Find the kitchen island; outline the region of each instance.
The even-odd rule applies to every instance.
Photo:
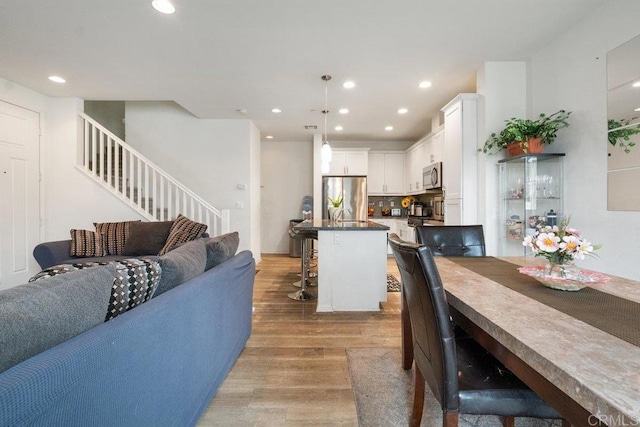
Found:
[[[379,303],[386,301],[387,234],[389,227],[370,221],[348,220],[334,222],[327,220],[306,220],[293,227],[299,230],[318,230],[318,295],[317,312],[352,311],[380,311]]]

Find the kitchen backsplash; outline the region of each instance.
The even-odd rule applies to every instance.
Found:
[[[409,209],[402,207],[401,203],[404,196],[395,196],[391,197],[381,196],[368,196],[368,204],[369,208],[374,207],[374,212],[373,217],[378,217],[383,216],[383,210],[389,209],[389,213],[391,209],[397,208],[401,209],[401,216],[406,217],[409,213]],[[443,195],[440,193],[432,193],[426,194],[414,195],[417,201],[422,202],[426,205],[433,197],[439,196]]]

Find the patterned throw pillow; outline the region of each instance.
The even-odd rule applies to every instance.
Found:
[[[207,225],[193,221],[179,213],[171,228],[166,243],[158,255],[164,255],[174,247],[179,244],[194,240],[201,237],[206,231]]]
[[[106,251],[105,255],[119,255],[123,253],[126,240],[129,235],[131,222],[140,222],[139,221],[130,221],[106,223],[94,223],[96,229],[96,233],[101,234],[104,240],[105,247]]]
[[[128,259],[114,262],[116,269],[112,291],[110,297],[105,321],[110,320],[119,315],[145,302],[151,298],[155,292],[157,288],[161,273],[161,268],[159,262],[143,259]]]
[[[71,244],[70,255],[73,256],[84,257],[105,256],[104,241],[101,234],[99,233],[87,230],[77,230],[74,229],[70,230],[71,240]]]
[[[52,277],[62,274],[83,269],[91,267],[99,266],[108,264],[108,262],[85,262],[81,263],[62,264],[54,266],[48,268],[43,270],[34,276],[29,279],[29,282],[35,282],[35,281]]]

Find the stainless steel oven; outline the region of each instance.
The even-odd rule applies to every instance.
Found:
[[[438,189],[442,187],[442,162],[438,162],[428,166],[423,169],[423,189]]]
[[[442,197],[434,197],[433,200],[433,219],[443,221],[444,219],[444,198]]]

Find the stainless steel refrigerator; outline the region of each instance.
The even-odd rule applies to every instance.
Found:
[[[323,208],[322,219],[329,219],[329,211],[328,207],[330,206],[329,197],[333,200],[337,200],[342,196],[342,203],[341,207],[343,211],[341,219],[350,220],[367,220],[367,210],[368,206],[367,193],[367,183],[366,176],[324,176],[322,189],[323,197]]]

